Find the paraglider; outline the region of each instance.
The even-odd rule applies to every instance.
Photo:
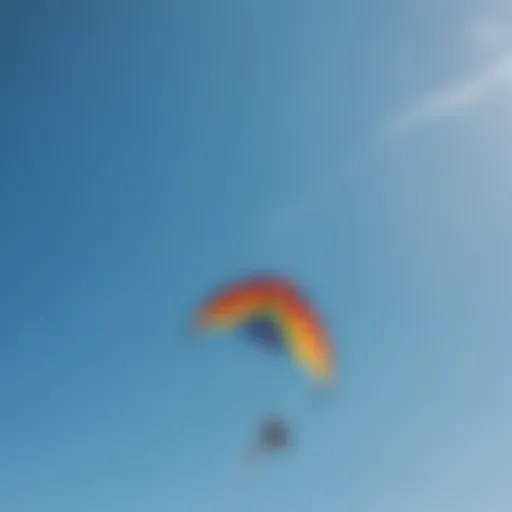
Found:
[[[248,452],[244,459],[246,465],[255,463],[257,459],[266,453],[272,453],[285,450],[291,446],[291,431],[289,426],[282,419],[275,415],[272,415],[265,418],[259,427],[258,436],[256,441]]]
[[[324,393],[327,384],[332,384],[336,371],[332,345],[323,321],[303,294],[289,281],[281,277],[259,275],[239,280],[215,292],[200,306],[196,312],[193,324],[195,333],[214,330],[235,330],[243,334],[243,338],[266,351],[284,355],[296,363],[316,382],[323,385],[313,391]],[[291,431],[289,426],[277,416],[269,416],[261,423],[257,439],[243,459],[244,464],[254,463],[262,454],[280,452],[290,447]],[[315,395],[315,405],[320,397]]]
[[[270,418],[262,424],[260,432],[260,441],[261,445],[270,449],[277,449],[289,446],[290,434],[289,428],[278,418],[274,418]]]
[[[324,383],[331,382],[335,373],[332,347],[323,323],[310,304],[291,282],[279,277],[265,276],[240,280],[220,290],[207,300],[198,311],[195,323],[196,330],[215,329],[238,329],[245,333],[249,339],[263,347],[286,353],[304,369],[316,381]]]

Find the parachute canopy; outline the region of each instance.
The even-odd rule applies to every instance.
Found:
[[[200,330],[209,329],[240,329],[265,347],[284,350],[308,372],[315,379],[325,382],[332,380],[334,369],[332,348],[323,324],[309,303],[289,281],[276,277],[255,277],[238,281],[222,289],[209,298],[198,311],[196,321],[196,328]]]

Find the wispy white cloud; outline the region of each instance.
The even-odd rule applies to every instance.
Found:
[[[464,112],[474,107],[503,88],[512,86],[512,51],[498,59],[490,66],[459,81],[429,92],[412,101],[391,117],[382,127],[382,135],[386,137],[401,136],[429,122]]]
[[[497,17],[487,16],[479,19],[471,25],[470,35],[473,42],[483,48],[493,50],[495,56],[494,61],[483,68],[458,81],[453,82],[429,91],[406,104],[387,120],[381,128],[379,135],[384,138],[403,135],[427,123],[466,112],[505,87],[512,87],[512,69],[511,26]]]
[[[428,91],[402,106],[381,124],[377,126],[373,136],[353,152],[352,156],[344,163],[334,175],[330,173],[322,180],[310,184],[283,212],[282,208],[278,216],[272,214],[271,223],[273,230],[281,233],[301,224],[305,218],[335,203],[332,199],[337,193],[340,176],[344,179],[362,171],[381,149],[390,142],[397,141],[429,123],[453,116],[464,114],[501,91],[512,86],[512,47],[510,43],[508,26],[493,18],[486,18],[473,25],[472,40],[476,43],[496,51],[500,56],[484,68],[470,74],[464,78]]]

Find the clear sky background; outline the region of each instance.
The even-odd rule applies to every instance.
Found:
[[[16,1],[3,2],[0,11],[1,112],[0,191],[0,510],[7,512],[341,512],[510,512],[512,508],[512,375],[512,221],[512,11],[506,2],[462,0],[345,2],[324,0],[196,1]],[[309,406],[306,379],[286,361],[267,359],[229,335],[187,346],[186,329],[194,307],[212,287],[249,269],[285,272],[307,290],[325,317],[340,352],[341,378],[337,393],[317,411]],[[287,456],[272,459],[249,478],[235,473],[235,462],[251,438],[257,421],[269,409],[280,411],[295,425],[296,449]]]

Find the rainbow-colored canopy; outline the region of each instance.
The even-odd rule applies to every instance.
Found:
[[[282,347],[316,379],[326,382],[334,377],[334,367],[332,347],[323,324],[308,302],[290,282],[284,279],[275,277],[256,277],[239,281],[224,288],[215,294],[199,309],[196,320],[196,328],[201,329],[241,328],[267,346]]]

